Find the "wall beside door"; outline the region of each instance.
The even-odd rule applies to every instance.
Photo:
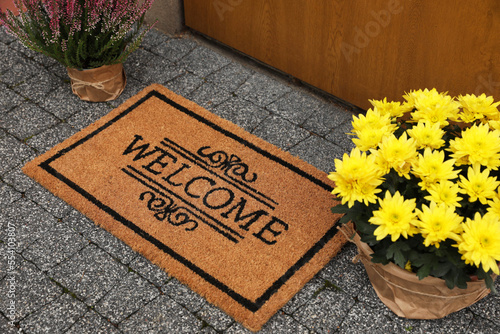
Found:
[[[500,0],[469,1],[465,0],[266,0],[184,0],[185,22],[187,26],[310,84],[362,108],[370,107],[368,99],[379,99],[385,97],[392,100],[400,100],[405,91],[422,88],[436,88],[454,95],[470,93],[493,95],[496,100],[500,100]]]

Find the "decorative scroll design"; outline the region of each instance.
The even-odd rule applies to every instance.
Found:
[[[198,226],[198,222],[190,217],[194,216],[190,210],[184,207],[177,206],[172,198],[165,196],[164,198],[155,196],[157,195],[150,191],[145,191],[138,197],[142,201],[147,200],[147,206],[149,210],[155,212],[154,217],[161,222],[167,220],[167,222],[174,226],[181,226],[186,225],[185,230],[188,231],[194,231]]]
[[[223,151],[218,151],[208,152],[212,148],[209,146],[205,146],[198,149],[197,153],[200,157],[205,158],[203,161],[211,167],[221,169],[227,176],[231,177],[230,172],[233,176],[238,177],[242,180],[248,183],[255,182],[257,178],[257,174],[253,173],[249,174],[249,168],[247,164],[243,162],[241,158],[234,154],[229,155]]]

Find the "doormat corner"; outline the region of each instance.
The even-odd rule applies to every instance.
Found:
[[[158,84],[148,87],[94,123],[25,165],[24,172],[101,226],[253,331],[257,331],[309,281],[340,249],[347,239],[336,230],[340,215],[331,214],[330,207],[335,204],[330,193],[333,185],[324,172],[283,151]]]

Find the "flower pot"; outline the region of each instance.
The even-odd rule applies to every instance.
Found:
[[[66,68],[71,81],[71,85],[73,93],[85,101],[98,102],[110,101],[115,99],[121,94],[125,87],[126,83],[126,78],[122,63],[121,64],[107,65],[92,69],[79,70],[74,68]]]
[[[360,236],[356,233],[352,239],[357,246],[360,259],[365,267],[371,283],[376,293],[382,302],[398,316],[411,319],[438,319],[476,303],[490,293],[483,280],[472,281],[467,283],[467,289],[454,288],[450,290],[446,285],[444,280],[429,276],[421,280],[415,274],[403,269],[392,263],[385,265],[371,262],[370,256],[373,252],[367,244],[361,241]],[[347,231],[343,228],[345,234],[353,235]]]

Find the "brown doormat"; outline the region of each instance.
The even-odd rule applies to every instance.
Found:
[[[335,204],[330,193],[333,185],[321,171],[228,122],[159,85],[152,85],[101,119],[27,164],[24,172],[140,253],[249,328],[256,331],[278,310],[339,251],[346,239],[337,230],[338,215],[331,214],[330,207]]]

